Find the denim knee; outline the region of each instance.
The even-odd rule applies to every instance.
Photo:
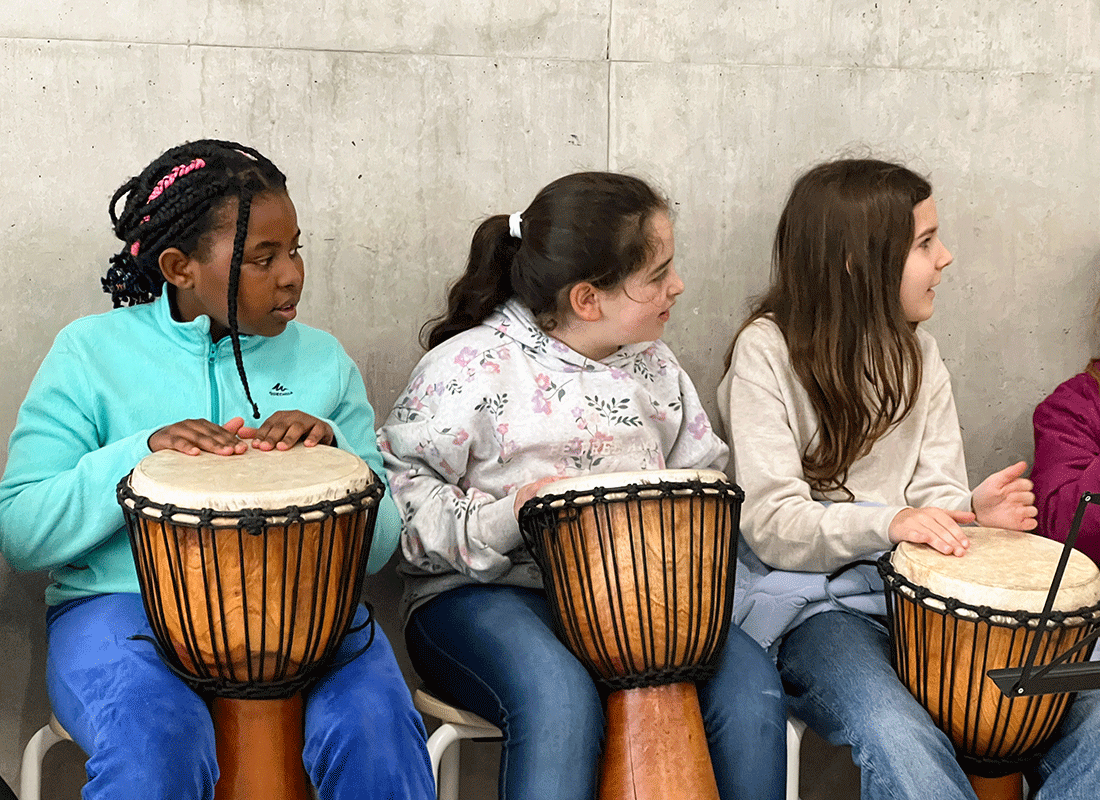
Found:
[[[526,731],[569,731],[580,740],[596,741],[598,747],[602,738],[604,723],[601,696],[591,677],[578,662],[574,664],[555,665],[551,673],[541,676],[527,687],[522,701],[506,711],[506,724],[514,723]]]
[[[405,800],[431,800],[436,796],[430,761],[424,744],[426,737],[421,717],[415,710],[399,706],[373,705],[349,702],[336,717],[316,726],[322,730],[307,739],[304,757],[309,775],[322,800],[357,797],[398,798]]]
[[[177,713],[164,717],[148,718],[125,714],[109,714],[114,718],[106,723],[96,735],[96,746],[85,765],[89,780],[82,797],[118,800],[211,800],[218,774],[213,728],[209,714],[190,709],[179,709]]]

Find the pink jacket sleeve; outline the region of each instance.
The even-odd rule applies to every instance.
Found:
[[[1033,418],[1035,443],[1034,464],[1031,475],[1035,488],[1039,525],[1037,533],[1063,542],[1067,538],[1080,497],[1084,491],[1100,492],[1100,386],[1090,374],[1082,373],[1062,384],[1036,408]],[[1100,507],[1090,506],[1086,511],[1075,547],[1100,563]]]

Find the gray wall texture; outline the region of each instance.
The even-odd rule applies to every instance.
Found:
[[[307,286],[300,319],[335,333],[358,362],[379,415],[384,417],[420,354],[415,337],[422,322],[440,309],[446,286],[460,271],[474,226],[485,215],[523,209],[540,187],[562,173],[591,168],[631,171],[655,181],[675,203],[679,270],[687,285],[666,335],[713,409],[722,356],[751,296],[767,285],[770,241],[785,194],[800,170],[841,153],[902,159],[934,181],[943,238],[954,253],[930,324],[952,373],[972,481],[1031,453],[1030,413],[1036,403],[1094,353],[1100,204],[1100,0],[910,0],[666,0],[376,0],[187,0],[177,3],[7,0],[0,9],[0,282],[0,350],[3,354],[0,425],[5,441],[25,390],[57,331],[72,318],[110,308],[98,280],[117,244],[110,234],[106,203],[115,188],[170,145],[207,136],[240,140],[261,149],[286,171],[304,234]],[[0,569],[0,776],[16,781],[20,747],[49,714],[44,692],[43,575],[18,575]],[[392,609],[398,589],[391,568],[371,584],[389,632],[399,639]]]

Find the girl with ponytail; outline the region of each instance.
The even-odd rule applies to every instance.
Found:
[[[582,665],[555,636],[539,572],[520,538],[517,510],[550,480],[589,473],[675,468],[723,468],[728,449],[713,431],[691,381],[660,337],[684,285],[673,263],[674,238],[667,203],[643,181],[621,174],[580,172],[548,184],[523,212],[487,218],[474,233],[465,272],[450,290],[447,312],[424,327],[425,354],[380,433],[380,444],[406,528],[402,538],[406,643],[414,666],[431,690],[499,725],[505,736],[498,797],[588,800],[594,796],[604,725],[600,692]],[[716,675],[700,686],[700,699],[721,797],[781,798],[785,786],[785,709],[776,671],[762,649],[736,628],[730,632]]]

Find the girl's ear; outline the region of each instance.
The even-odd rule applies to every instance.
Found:
[[[600,293],[590,282],[579,282],[571,287],[569,291],[569,299],[572,312],[581,320],[589,322],[596,322],[601,318]]]
[[[164,250],[159,257],[158,262],[159,267],[166,281],[174,285],[178,288],[189,288],[193,285],[194,279],[192,272],[191,259],[177,248],[169,247]]]

